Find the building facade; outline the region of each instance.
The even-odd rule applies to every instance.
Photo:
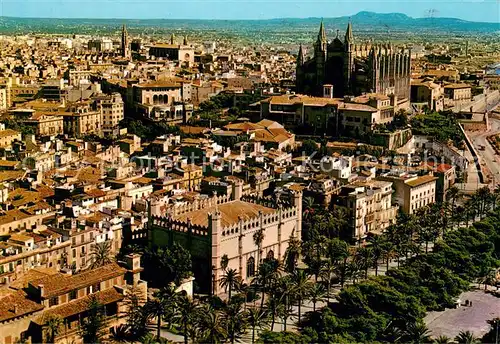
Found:
[[[266,258],[284,259],[286,249],[291,238],[301,239],[302,211],[302,192],[291,194],[289,200],[278,202],[268,199],[246,196],[241,197],[243,184],[235,185],[235,191],[232,198],[226,195],[214,197],[187,205],[175,207],[165,213],[161,211],[159,204],[152,202],[150,208],[150,227],[149,237],[151,246],[169,246],[177,242],[191,251],[195,279],[200,282],[200,290],[205,292],[209,291],[215,294],[221,292],[219,282],[223,275],[221,264],[222,257],[228,257],[228,268],[237,270],[245,283],[249,283],[256,274],[260,261]],[[262,232],[264,238],[259,248],[252,238],[256,232]]]
[[[355,45],[351,22],[348,26],[343,42],[337,36],[333,41],[328,42],[323,23],[321,23],[320,30],[314,46],[314,55],[312,59],[306,60],[303,48],[300,47],[297,60],[296,75],[296,92],[300,93],[321,96],[323,92],[323,85],[328,84],[333,85],[333,93],[335,97],[342,97],[346,95],[357,95],[370,92],[385,94],[394,94],[400,99],[409,99],[410,93],[411,51],[396,48],[391,45]]]

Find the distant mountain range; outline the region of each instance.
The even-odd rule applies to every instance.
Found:
[[[311,33],[319,27],[320,18],[290,18],[259,20],[201,20],[161,19],[72,19],[0,17],[0,33],[50,33],[73,34],[108,33],[117,31],[122,24],[126,24],[131,32],[162,33],[169,30],[232,33],[236,35],[246,35],[258,33],[264,33],[268,35],[278,34],[282,36],[287,32],[294,32]],[[500,32],[500,23],[473,22],[454,18],[431,17],[427,18],[413,18],[401,13],[390,13],[386,14],[362,11],[351,17],[324,18],[324,22],[330,36],[337,28],[343,33],[349,20],[353,23],[354,31],[362,32],[367,31],[385,33],[407,32],[416,35],[420,33],[439,33],[458,34],[493,33]]]

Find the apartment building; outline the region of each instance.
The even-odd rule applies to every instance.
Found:
[[[334,204],[346,207],[349,211],[349,228],[350,232],[346,233],[348,238],[360,242],[366,238],[369,233],[381,234],[388,226],[395,222],[399,206],[392,203],[393,183],[388,181],[370,180],[371,181],[357,182],[343,186],[335,199]]]
[[[419,209],[429,205],[435,203],[436,199],[436,182],[438,178],[431,173],[426,175],[421,176],[404,172],[393,171],[381,175],[376,179],[393,182],[393,187],[395,191],[393,195],[393,202],[399,205],[402,211],[408,214],[414,214]]]
[[[32,116],[22,121],[25,124],[34,127],[36,135],[40,137],[48,136],[61,135],[64,133],[64,126],[63,122],[64,118],[61,114],[52,112],[35,112]]]
[[[18,140],[16,141],[21,141],[22,137],[21,133],[17,131],[10,129],[6,129],[4,130],[0,130],[0,148],[4,148],[9,147],[11,146],[13,141]]]
[[[125,296],[132,286],[137,287],[145,300],[147,293],[147,283],[140,280],[139,275],[142,270],[139,255],[127,255],[123,265],[113,263],[73,275],[58,272],[54,270],[34,270],[34,273],[2,293],[0,307],[0,344],[9,344],[25,341],[35,343],[48,342],[46,327],[47,321],[53,317],[61,317],[63,325],[61,329],[54,339],[54,343],[78,343],[82,342],[80,327],[80,321],[88,316],[90,302],[93,298],[105,307],[105,319],[107,329],[116,327],[126,322],[125,312],[127,306],[123,301]],[[103,338],[107,338],[111,333],[106,331]]]
[[[64,133],[75,137],[79,137],[90,134],[100,135],[102,128],[102,113],[100,108],[96,108],[91,102],[78,102],[80,103],[75,103],[69,106],[67,112],[63,113],[63,123]]]
[[[98,107],[101,106],[102,116],[102,130],[104,134],[112,134],[118,127],[119,123],[124,117],[124,103],[120,94],[118,93],[114,93],[110,95],[96,97],[95,100]]]

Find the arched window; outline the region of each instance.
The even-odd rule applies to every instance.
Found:
[[[274,259],[274,254],[273,250],[272,250],[268,251],[268,252],[266,256],[267,259]]]
[[[247,261],[247,277],[253,277],[255,274],[255,260],[253,257],[249,257]]]
[[[159,101],[159,103],[162,104],[164,103],[163,96],[164,95],[159,95],[159,99],[158,97]]]
[[[158,104],[158,95],[154,95],[153,98],[153,104]]]

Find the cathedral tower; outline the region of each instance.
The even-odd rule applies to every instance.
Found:
[[[318,35],[317,40],[314,46],[314,58],[316,62],[316,91],[321,92],[322,90],[322,86],[324,82],[325,72],[325,66],[327,55],[327,47],[328,43],[324,26],[323,21],[321,21],[320,27]]]
[[[123,58],[130,59],[130,52],[128,38],[128,33],[125,25],[124,23],[122,27],[121,40],[121,53]]]
[[[352,94],[353,90],[352,84],[353,82],[353,73],[355,68],[354,61],[354,39],[352,29],[352,25],[350,21],[349,21],[346,32],[344,42],[345,49],[344,70],[344,83],[345,81],[344,89],[347,94]]]

